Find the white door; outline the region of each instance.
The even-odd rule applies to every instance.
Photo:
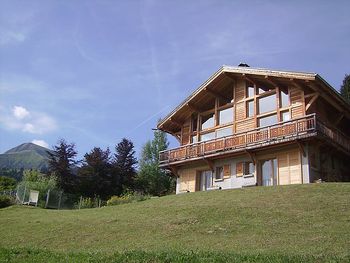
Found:
[[[201,191],[206,191],[207,189],[212,187],[213,183],[213,176],[212,171],[208,170],[209,171],[202,171],[201,176]]]

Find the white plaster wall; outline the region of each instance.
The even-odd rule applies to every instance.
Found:
[[[309,183],[310,183],[310,176],[309,159],[309,149],[308,145],[305,145],[304,147],[305,155],[306,153],[305,157],[302,153],[301,156],[302,170],[303,182],[304,184]]]

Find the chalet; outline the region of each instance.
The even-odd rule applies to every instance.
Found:
[[[237,67],[224,66],[216,72],[167,116],[158,123],[158,129],[173,135],[179,141],[180,147],[160,152],[160,167],[170,170],[177,178],[176,193],[221,189],[238,188],[258,185],[262,186],[311,183],[317,180],[332,181],[350,181],[350,106],[322,77],[314,73],[284,71],[254,68],[245,65]]]

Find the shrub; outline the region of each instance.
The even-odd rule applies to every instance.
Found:
[[[14,200],[13,199],[11,196],[4,195],[0,195],[0,208],[2,208],[10,206],[14,204]]]
[[[17,184],[16,180],[12,178],[4,176],[0,176],[0,191],[13,190],[16,188],[16,184]]]
[[[133,193],[127,192],[129,193],[126,193],[121,196],[112,196],[107,202],[107,206],[117,205],[122,204],[141,201],[147,200],[151,197],[147,195],[142,195],[138,193]]]

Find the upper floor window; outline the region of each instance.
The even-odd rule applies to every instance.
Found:
[[[210,140],[215,139],[215,132],[209,132],[211,133],[206,133],[201,135],[200,138],[201,141],[206,141]]]
[[[289,101],[288,90],[282,90],[281,88],[280,95],[280,107],[288,107],[289,105]]]
[[[254,86],[247,86],[246,91],[246,97],[253,97],[255,93],[255,89]]]
[[[259,114],[272,111],[275,111],[277,107],[276,106],[276,94],[273,94],[271,95],[259,98],[258,103],[259,107],[258,105]]]
[[[272,114],[274,115],[270,115],[266,117],[263,117],[259,118],[259,127],[269,126],[277,123],[278,122],[277,118],[277,114]]]
[[[216,130],[216,138],[219,138],[232,135],[233,134],[232,127],[233,126],[231,126],[221,129]]]
[[[284,111],[280,113],[281,115],[281,119],[282,121],[286,121],[290,120],[290,112],[288,111]]]
[[[257,94],[262,94],[263,93],[271,90],[272,89],[264,86],[260,86],[257,91],[259,93]]]
[[[254,114],[254,102],[252,99],[251,101],[247,101],[246,110],[246,117],[252,117]]]
[[[229,123],[233,121],[233,108],[232,107],[219,111],[219,125]]]
[[[216,114],[212,113],[205,116],[202,116],[201,121],[201,128],[202,130],[214,127],[215,125],[215,115]]]

